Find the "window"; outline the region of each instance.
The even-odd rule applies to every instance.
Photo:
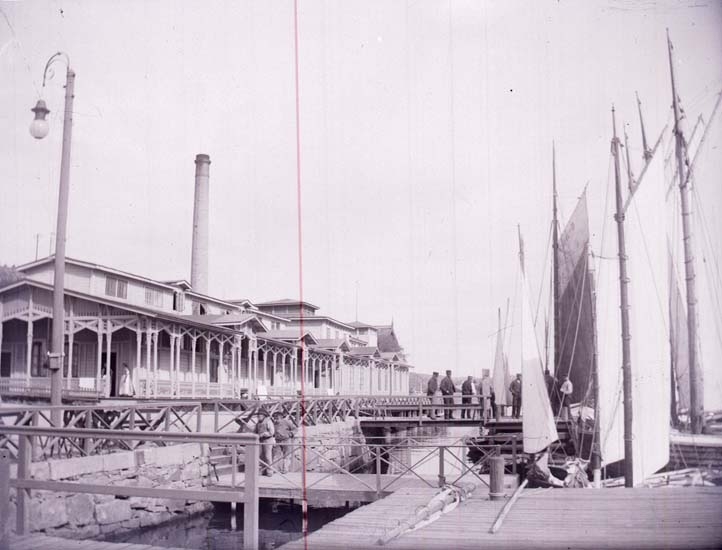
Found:
[[[122,280],[114,277],[107,276],[106,278],[105,295],[126,299],[127,297],[127,281]]]
[[[210,363],[210,382],[214,383],[218,383],[218,378],[219,362],[218,358],[211,358]]]
[[[163,306],[163,295],[161,291],[152,287],[146,286],[145,289],[145,303],[152,306],[160,308],[164,307]]]
[[[43,353],[43,342],[37,341],[32,343],[31,354],[31,376],[38,377],[43,377],[48,375],[47,365],[44,360]]]
[[[179,312],[183,312],[185,308],[185,303],[184,296],[183,292],[179,291],[175,291],[173,297],[173,310]]]
[[[10,377],[11,373],[12,356],[10,352],[2,351],[0,354],[0,377]]]

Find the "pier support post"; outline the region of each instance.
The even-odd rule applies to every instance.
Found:
[[[494,456],[489,459],[490,473],[490,490],[489,495],[491,500],[499,500],[505,498],[504,487],[504,458],[501,456]]]
[[[257,550],[259,541],[259,534],[258,530],[259,522],[259,490],[258,486],[259,472],[259,440],[256,435],[255,441],[246,445],[244,450],[245,454],[244,477],[245,481],[244,490],[244,503],[243,546],[244,550]]]
[[[441,446],[439,449],[439,461],[438,482],[438,486],[442,487],[446,484],[445,471],[445,447]]]
[[[8,548],[9,544],[10,518],[9,520],[10,506],[9,482],[10,480],[10,465],[11,459],[9,451],[5,449],[0,451],[0,548]]]

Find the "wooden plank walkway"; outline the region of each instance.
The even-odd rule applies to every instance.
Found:
[[[480,492],[434,522],[416,531],[407,533],[384,546],[393,550],[500,549],[552,548],[578,549],[627,548],[722,548],[722,487],[687,487],[682,488],[632,489],[538,489],[525,491],[512,508],[500,530],[494,536],[488,532],[505,501],[489,501],[485,492]],[[363,506],[309,535],[307,549],[318,550],[343,548],[348,550],[376,547],[376,540],[398,525],[400,521],[411,516],[417,507],[428,502],[436,491],[430,489],[406,488],[374,503]],[[305,541],[301,539],[282,546],[282,550],[303,550]]]
[[[184,549],[152,546],[148,545],[124,543],[115,543],[93,540],[80,540],[68,539],[40,534],[32,534],[19,536],[11,534],[9,538],[9,543],[8,550],[186,550]]]
[[[376,474],[336,474],[309,472],[305,478],[306,489],[305,494],[308,499],[333,497],[340,500],[363,502],[372,502],[378,499],[376,490],[377,478]],[[258,476],[259,498],[290,499],[300,499],[304,496],[302,475],[299,471],[283,475],[276,473],[272,477]],[[382,490],[379,496],[384,497],[403,488],[428,488],[433,491],[439,482],[437,476],[420,478],[412,474],[402,476],[384,474],[380,476]],[[211,487],[217,490],[232,489],[231,474],[225,474]],[[462,478],[461,482],[477,485],[486,493],[488,487],[469,472]],[[505,485],[512,492],[517,484],[515,476],[505,475]],[[243,493],[244,474],[239,472],[236,476],[236,490]],[[454,481],[458,474],[449,473],[446,478],[448,483]],[[488,484],[488,475],[479,476]]]

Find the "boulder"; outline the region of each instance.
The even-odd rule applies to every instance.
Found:
[[[96,506],[96,516],[98,524],[103,525],[124,521],[131,518],[131,511],[130,502],[127,500],[122,500],[116,499]]]
[[[68,517],[64,499],[56,498],[44,501],[32,499],[30,502],[28,522],[31,531],[39,531],[55,527],[59,527],[68,523]]]
[[[65,499],[66,510],[71,522],[77,526],[80,526],[89,524],[93,521],[95,505],[92,496],[85,494],[78,494]]]

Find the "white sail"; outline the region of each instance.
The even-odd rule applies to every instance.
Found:
[[[632,483],[637,484],[666,465],[669,459],[670,360],[668,313],[667,256],[664,216],[664,182],[661,172],[661,161],[654,159],[648,169],[644,180],[635,193],[626,213],[625,227],[627,256],[632,384],[632,427],[634,471]],[[620,306],[617,255],[616,229],[614,220],[608,214],[604,231],[605,241],[598,247],[596,316],[598,330],[599,414],[602,461],[607,464],[624,458],[624,415],[622,397],[622,368]]]
[[[505,374],[505,365],[503,349],[503,332],[501,328],[497,334],[497,338],[492,379],[492,385],[495,396],[495,404],[504,406],[512,404],[506,397],[508,385]]]
[[[521,349],[522,371],[522,412],[523,446],[525,453],[536,453],[544,450],[552,443],[558,439],[554,418],[546,388],[543,372],[543,364],[537,341],[531,313],[528,288],[524,274],[522,273],[521,337],[522,341]]]

